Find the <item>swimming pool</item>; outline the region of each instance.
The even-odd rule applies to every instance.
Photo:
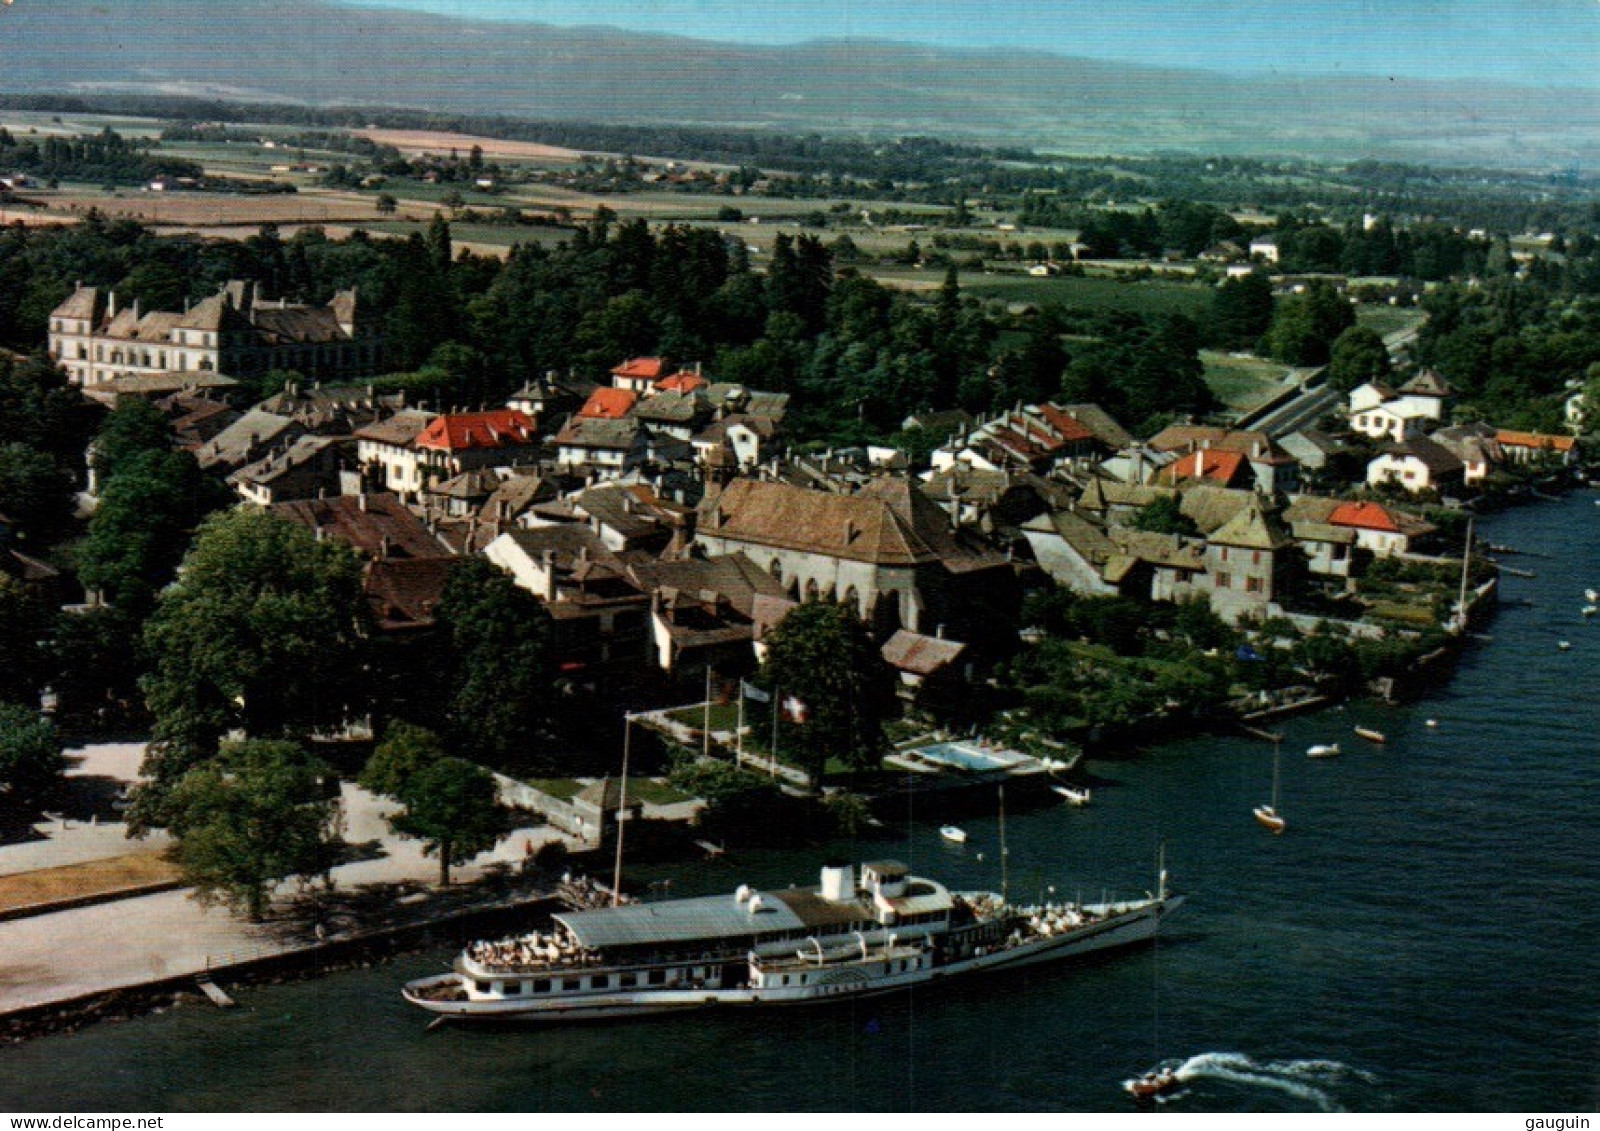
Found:
[[[1027,755],[998,748],[986,748],[976,743],[964,742],[942,742],[901,752],[925,761],[972,772],[1016,769],[1034,760]]]

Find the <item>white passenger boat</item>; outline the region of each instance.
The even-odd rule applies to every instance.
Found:
[[[1318,744],[1310,746],[1307,750],[1307,756],[1311,758],[1321,758],[1334,757],[1340,755],[1341,749],[1338,743]]]
[[[1121,902],[1012,905],[996,893],[954,893],[935,881],[911,876],[901,863],[881,862],[862,865],[825,865],[818,887],[757,893],[742,885],[737,893],[556,914],[554,930],[469,946],[458,958],[452,972],[407,983],[405,999],[448,1020],[547,1022],[625,1017],[712,1007],[798,1004],[877,994],[989,969],[1021,967],[1149,940],[1186,897],[1167,893],[1164,871],[1156,894]]]
[[[946,840],[958,844],[965,844],[968,839],[967,833],[958,826],[948,825],[940,828],[940,834]]]

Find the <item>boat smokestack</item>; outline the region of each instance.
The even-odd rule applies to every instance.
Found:
[[[824,864],[821,870],[821,897],[828,902],[843,903],[853,901],[856,890],[853,864],[848,863],[830,862]]]

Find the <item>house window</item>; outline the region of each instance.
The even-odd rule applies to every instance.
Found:
[[[1219,589],[1227,589],[1231,588],[1231,574],[1224,572],[1216,574],[1216,587]]]
[[[1256,550],[1252,552],[1252,564],[1259,565],[1261,561],[1261,551]]]
[[[1250,593],[1261,593],[1264,587],[1262,579],[1257,577],[1248,577],[1246,584],[1246,591]]]
[[[1224,562],[1228,561],[1228,548],[1224,546],[1221,548],[1220,555],[1220,560]]]

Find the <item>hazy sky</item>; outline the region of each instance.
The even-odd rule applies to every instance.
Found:
[[[818,38],[867,37],[950,46],[1018,46],[1105,59],[1291,75],[1306,72],[1456,79],[1484,78],[1541,85],[1600,86],[1600,0],[921,0],[527,0],[340,0],[365,6],[405,8],[461,17],[533,21],[572,26],[603,24],[634,30],[747,43],[791,43]]]

